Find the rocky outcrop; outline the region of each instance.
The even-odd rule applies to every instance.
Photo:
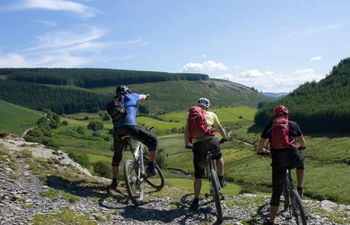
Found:
[[[148,193],[142,206],[136,207],[128,200],[125,190],[121,184],[118,192],[110,192],[106,188],[109,184],[107,180],[92,176],[87,170],[71,160],[65,153],[48,149],[42,145],[26,142],[22,139],[10,138],[0,140],[0,224],[28,224],[40,216],[55,216],[58,212],[68,211],[84,217],[92,223],[99,224],[213,224],[215,220],[215,207],[209,199],[202,199],[199,212],[189,212],[188,207],[193,197],[192,194],[187,194],[180,188],[166,186],[161,192],[154,193],[147,189]],[[268,207],[269,195],[242,194],[233,196],[226,196],[223,202],[224,216],[224,224],[261,224],[268,214]],[[327,201],[317,201],[304,199],[303,203],[308,212],[309,224],[320,225],[343,224],[350,224],[350,206]],[[278,218],[278,224],[293,224],[285,212],[280,212]],[[60,220],[65,218],[56,218]]]

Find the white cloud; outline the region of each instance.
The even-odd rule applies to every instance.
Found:
[[[57,23],[52,21],[46,20],[38,20],[36,21],[46,27],[56,27],[57,25]]]
[[[79,14],[85,17],[93,17],[96,15],[97,11],[95,9],[82,4],[67,0],[21,0],[20,2],[12,7],[13,10],[21,10],[34,9],[38,9],[56,11],[67,11]]]
[[[29,65],[25,57],[19,54],[13,53],[9,54],[3,55],[0,54],[0,67],[28,67]]]
[[[211,60],[201,63],[187,63],[187,64],[183,66],[183,71],[186,72],[203,72],[222,71],[227,71],[228,69],[224,64],[220,62],[217,62]]]
[[[101,61],[109,61],[126,60],[134,57],[131,55],[116,57],[118,56],[106,57],[100,58],[100,52],[107,48],[123,48],[142,45],[146,43],[143,39],[138,39],[114,43],[107,43],[99,41],[106,33],[103,29],[96,27],[91,27],[86,30],[65,31],[53,32],[38,36],[33,45],[25,49],[21,49],[17,52],[4,53],[0,52],[0,67],[78,67],[86,65],[92,62]]]
[[[91,27],[88,32],[84,33],[80,31],[73,33],[69,31],[62,31],[50,33],[43,35],[38,36],[34,47],[27,49],[31,51],[37,50],[48,49],[55,49],[70,48],[73,46],[76,48],[80,45],[84,48],[86,47],[86,44],[92,44],[94,40],[98,39],[105,35],[105,31],[103,29],[96,27]],[[80,50],[76,49],[74,50]],[[84,46],[85,43],[85,47]]]
[[[310,57],[310,61],[318,61],[322,60],[322,57],[320,56],[315,56],[311,58]]]
[[[220,76],[215,77],[228,80],[245,85],[249,87],[253,87],[259,90],[266,92],[289,92],[293,90],[302,84],[308,81],[318,81],[326,76],[316,74],[313,69],[307,68],[309,69],[301,69],[293,72],[282,74],[270,71],[262,71],[255,69],[245,71],[237,73],[227,73]]]

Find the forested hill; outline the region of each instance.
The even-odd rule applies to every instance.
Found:
[[[151,96],[150,101],[140,104],[140,112],[146,114],[160,114],[171,111],[177,111],[186,110],[190,105],[194,104],[197,98],[202,97],[207,97],[212,101],[212,105],[218,107],[222,106],[245,105],[256,107],[259,102],[272,100],[270,98],[262,95],[252,88],[224,80],[217,80],[209,79],[208,75],[200,74],[171,73],[161,72],[138,71],[103,69],[49,69],[45,68],[33,69],[0,69],[0,99],[18,105],[38,110],[49,109],[59,114],[69,114],[79,112],[96,112],[100,110],[105,110],[105,105],[115,94],[115,87],[121,84],[127,84],[134,92],[150,94]]]
[[[304,84],[285,97],[278,101],[268,104],[257,112],[255,119],[255,125],[262,126],[272,117],[272,111],[275,105],[280,104],[285,105],[290,110],[290,118],[298,122],[304,131],[316,133],[330,132],[349,133],[350,131],[350,58],[346,58],[333,68],[329,76],[318,82],[309,82]]]
[[[146,71],[124,70],[114,69],[76,68],[69,69],[65,68],[4,68],[0,70],[0,76],[2,79],[6,79],[24,82],[59,85],[71,85],[86,88],[90,88],[110,86],[114,86],[124,84],[132,84],[179,80],[208,80],[209,76],[204,74],[186,73],[172,73],[162,72]]]

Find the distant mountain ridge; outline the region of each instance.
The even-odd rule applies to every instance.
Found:
[[[286,96],[276,102],[266,104],[263,108],[258,111],[255,117],[255,124],[262,127],[271,117],[274,106],[280,104],[287,106],[290,111],[290,118],[299,122],[304,131],[317,133],[324,132],[331,132],[350,133],[350,58],[347,58],[340,61],[338,65],[334,66],[330,74],[325,78],[318,82],[308,82],[302,85]]]
[[[263,95],[274,98],[278,99],[283,97],[289,94],[286,92],[275,93],[273,92],[262,92]]]

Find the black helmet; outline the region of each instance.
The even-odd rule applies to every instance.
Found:
[[[127,86],[123,85],[119,86],[116,88],[116,92],[117,96],[119,94],[126,94],[131,93],[131,91]]]

